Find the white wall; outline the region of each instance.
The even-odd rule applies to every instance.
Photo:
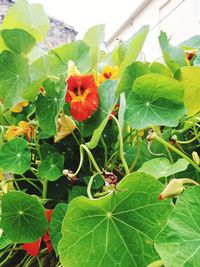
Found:
[[[172,10],[183,0],[152,0],[134,19],[118,37],[120,39],[125,41],[129,38],[143,25],[149,24],[151,29],[144,46],[143,51],[145,55],[147,60],[151,61],[155,60],[161,56],[158,40],[160,30],[166,31],[168,36],[171,37],[171,43],[175,45],[194,35],[200,34],[200,0],[185,0],[176,10],[160,23],[161,24],[153,29],[152,28],[156,25]],[[111,50],[116,45],[116,41],[114,40],[109,44],[108,49]]]

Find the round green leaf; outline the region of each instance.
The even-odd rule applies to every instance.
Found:
[[[57,247],[58,247],[58,243],[62,237],[61,229],[62,227],[62,222],[64,218],[67,211],[68,205],[63,203],[59,203],[55,208],[53,211],[51,218],[50,225],[50,233],[52,245],[54,249],[57,256],[58,256],[58,252]]]
[[[133,63],[127,67],[126,68],[123,72],[118,85],[117,87],[117,91],[118,93],[125,92],[126,96],[128,96],[128,95],[132,89],[133,84],[137,77],[150,73],[149,67],[145,64],[140,62],[135,62]]]
[[[1,35],[7,47],[11,50],[19,54],[26,54],[30,52],[34,46],[35,44],[35,39],[32,35],[25,31],[21,29],[7,29],[1,31]]]
[[[0,54],[0,95],[4,105],[9,108],[14,106],[19,102],[23,100],[22,95],[22,94],[26,89],[29,84],[30,79],[29,77],[28,68],[28,64],[27,60],[20,56],[9,51],[4,51],[4,52]]]
[[[133,91],[129,95],[127,101],[127,105],[125,114],[125,118],[126,122],[130,124],[134,128],[139,129],[153,126],[157,126],[161,125],[173,127],[178,125],[180,118],[184,115],[184,111],[183,98],[184,90],[182,84],[174,79],[170,78],[155,73],[151,74],[144,75],[136,79],[133,85]]]
[[[24,172],[29,169],[31,162],[31,153],[28,147],[28,142],[25,140],[21,138],[16,138],[8,142],[3,145],[2,146],[0,150],[0,168],[5,172],[9,172],[19,174],[25,173]]]
[[[149,67],[151,72],[154,73],[160,74],[167,77],[172,77],[172,74],[168,67],[167,67],[164,65],[158,62],[153,62]]]
[[[14,242],[24,243],[28,242],[32,242],[36,240],[41,237],[47,229],[48,224],[43,206],[40,204],[36,198],[27,194],[23,192],[9,192],[3,196],[2,201],[2,218],[1,222],[2,224],[2,228],[8,238]]]
[[[79,197],[73,200],[69,206],[68,211],[64,219],[62,230],[63,237],[59,243],[58,249],[60,256],[61,263],[63,267],[71,266],[76,267],[86,266],[91,267],[103,266],[134,267],[145,267],[152,262],[159,258],[153,246],[155,237],[165,224],[168,216],[171,210],[169,200],[162,202],[157,200],[157,196],[161,191],[163,187],[158,181],[149,175],[138,173],[127,175],[117,187],[117,191],[105,197],[95,200],[91,200],[84,197]]]
[[[41,163],[38,170],[40,175],[42,179],[46,179],[50,181],[54,181],[56,180],[63,175],[64,156],[58,153],[51,153],[53,154],[49,154]]]
[[[19,28],[23,29],[33,35],[36,40],[38,41],[42,41],[50,27],[50,25],[48,17],[44,12],[43,6],[39,4],[30,4],[25,0],[19,0],[11,7],[10,7],[3,21],[2,26],[3,29],[8,29]]]
[[[159,234],[156,240],[155,247],[161,257],[165,267],[175,267],[179,266],[190,267],[194,267],[199,266],[200,258],[199,246],[200,242],[200,212],[199,214],[200,206],[200,187],[195,186],[182,194],[177,201],[167,225]]]
[[[177,160],[174,164],[171,164],[169,160],[167,158],[161,157],[163,158],[158,158],[150,160],[145,162],[138,171],[139,172],[144,172],[151,175],[156,178],[165,177],[169,176],[182,171],[186,170],[189,164],[186,160],[182,158]]]

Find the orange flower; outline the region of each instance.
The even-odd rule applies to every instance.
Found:
[[[97,110],[98,106],[98,92],[96,83],[93,75],[71,75],[67,81],[67,91],[66,96],[65,98],[66,102],[70,103],[70,112],[74,119],[81,122],[82,121],[87,119],[91,116],[93,112]]]
[[[19,113],[24,109],[22,108],[28,106],[28,103],[29,105],[28,101],[23,101],[19,103],[14,107],[10,109],[12,112]]]
[[[24,121],[20,121],[18,124],[18,126],[10,126],[7,131],[6,134],[7,141],[8,140],[10,140],[18,136],[22,136],[25,135],[27,140],[30,141],[31,137],[33,137],[34,133],[34,129],[33,128],[28,122]]]
[[[118,78],[118,68],[117,66],[113,67],[111,67],[107,65],[107,66],[104,67],[99,77],[98,81],[99,83],[103,83],[104,81],[109,79],[114,80]]]

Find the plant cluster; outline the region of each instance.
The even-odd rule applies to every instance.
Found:
[[[22,266],[105,267],[109,266],[132,267],[162,266],[169,267],[198,267],[200,260],[199,246],[200,240],[200,189],[199,185],[200,161],[199,155],[200,135],[200,36],[195,36],[176,46],[172,46],[164,32],[160,32],[159,41],[163,56],[159,62],[137,61],[149,30],[149,26],[144,26],[128,40],[119,44],[112,52],[108,53],[100,47],[104,40],[104,25],[98,25],[89,29],[82,40],[74,41],[46,51],[39,48],[38,44],[42,41],[49,45],[44,39],[49,27],[48,18],[39,4],[30,4],[25,0],[18,0],[9,10],[2,23],[0,34],[0,191],[1,205],[0,238],[0,266]]]

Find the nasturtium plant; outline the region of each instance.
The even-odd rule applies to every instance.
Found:
[[[62,169],[63,171],[64,157],[65,156],[58,154],[60,153],[50,153],[52,154],[48,154],[46,158],[40,163],[38,170],[39,176],[40,174],[41,179],[46,179],[50,181],[54,181],[61,177],[63,174]]]
[[[2,24],[2,28],[5,29],[12,29],[19,28],[24,30],[30,33],[38,42],[43,40],[46,34],[50,27],[50,23],[48,18],[46,14],[44,12],[42,5],[38,4],[29,4],[28,1],[24,0],[18,0],[14,6],[10,7],[7,14],[4,19]]]
[[[169,126],[173,127],[178,125],[179,121],[184,115],[184,109],[183,98],[184,90],[183,85],[179,82],[167,77],[161,75],[153,73],[144,75],[136,79],[133,85],[132,90],[128,96],[125,116],[126,122],[136,129],[142,129],[148,127],[161,125],[165,126]]]
[[[61,240],[62,236],[61,230],[62,226],[62,222],[64,218],[67,211],[68,205],[63,203],[59,203],[54,209],[51,218],[50,229],[51,241],[57,256],[58,256],[58,249],[57,249],[59,241]]]
[[[64,90],[66,86],[65,82],[61,77],[60,81],[56,83],[49,80],[46,81],[43,86],[46,93],[44,96],[42,93],[38,96],[36,103],[36,113],[38,117],[38,120],[43,131],[51,136],[51,135],[55,135],[57,127],[56,123],[58,118],[59,113],[63,107],[64,103],[64,98],[65,90]]]
[[[189,164],[185,159],[178,159],[176,162],[172,164],[167,158],[163,157],[162,158],[158,158],[147,161],[139,168],[138,172],[144,172],[151,175],[156,178],[158,178],[170,176],[179,172],[186,170]]]
[[[155,246],[156,249],[161,256],[164,266],[168,267],[185,266],[198,266],[200,258],[199,249],[199,244],[200,240],[199,235],[200,231],[199,216],[199,211],[200,203],[199,199],[200,187],[193,187],[195,188],[189,189],[180,196],[174,208],[172,213],[166,226],[159,234],[156,239]]]
[[[159,258],[153,246],[155,238],[160,229],[165,225],[167,217],[171,211],[171,207],[169,201],[161,202],[158,201],[156,196],[163,186],[154,178],[145,174],[135,173],[125,177],[117,187],[118,191],[98,200],[90,200],[84,197],[80,197],[73,200],[69,206],[68,211],[64,219],[62,231],[63,237],[59,244],[59,252],[62,266],[72,266],[77,267],[87,263],[90,266],[115,266],[146,266],[153,261]]]
[[[30,82],[30,79],[28,69],[28,61],[24,58],[21,56],[10,51],[4,50],[0,55],[0,95],[2,100],[4,104],[7,108],[15,106],[18,102],[23,101],[22,93],[23,94]],[[15,97],[12,96],[15,95]]]
[[[42,236],[47,229],[47,222],[45,214],[45,210],[36,197],[27,194],[23,192],[8,192],[2,199],[2,216],[1,221],[2,227],[6,235],[11,241],[20,243],[31,242],[35,241],[41,236]]]
[[[5,172],[10,172],[18,174],[22,174],[30,168],[31,160],[31,154],[29,149],[28,148],[28,142],[25,140],[21,138],[16,138],[4,144],[0,149],[0,168]]]
[[[158,40],[163,55],[152,62],[147,61],[142,49],[149,31],[149,25],[142,26],[127,40],[119,40],[114,49],[108,51],[105,39],[105,24],[95,25],[87,30],[82,40],[75,40],[53,47],[47,35],[50,25],[48,16],[44,12],[42,5],[29,3],[25,0],[17,0],[9,9],[2,22],[0,34],[0,220],[0,266],[47,266],[80,267],[85,266],[110,267],[159,267],[199,267],[199,221],[198,210],[199,206],[200,142],[200,39],[198,35],[191,37],[175,46],[171,45],[167,33],[161,32]]]

